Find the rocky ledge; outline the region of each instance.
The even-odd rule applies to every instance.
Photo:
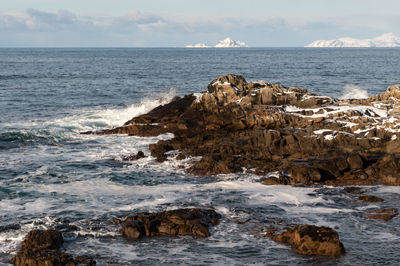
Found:
[[[73,258],[73,256],[64,252],[61,252],[60,249],[64,241],[61,233],[55,230],[48,230],[44,231],[40,230],[32,230],[27,235],[21,244],[21,246],[16,255],[11,261],[12,264],[19,266],[55,265],[65,265],[69,266],[80,265],[90,265],[88,266],[96,265],[96,262],[91,259],[80,257]]]
[[[211,225],[216,225],[221,217],[218,213],[210,209],[205,210],[194,208],[192,209],[182,209],[158,212],[159,213],[137,213],[134,215],[127,217],[122,223],[122,232],[126,237],[136,239],[143,237],[165,236],[186,235],[205,237],[210,236],[209,227]]]
[[[287,228],[284,232],[277,234],[274,228],[270,228],[266,235],[275,241],[282,243],[287,244],[295,248],[299,254],[306,255],[313,255],[332,256],[337,257],[343,255],[345,251],[343,244],[340,242],[339,237],[336,231],[330,228],[326,227],[320,227],[313,225],[301,225]]]
[[[248,82],[241,76],[229,75],[219,77],[208,84],[208,90],[202,93],[188,95],[182,98],[176,97],[168,104],[162,105],[143,115],[133,118],[120,127],[93,132],[84,132],[88,134],[126,134],[140,136],[154,136],[169,132],[174,134],[174,138],[150,145],[151,154],[160,162],[169,159],[167,151],[176,150],[180,152],[176,159],[201,156],[201,160],[194,160],[188,172],[198,175],[209,175],[239,172],[251,173],[265,176],[263,184],[294,184],[301,183],[309,185],[321,183],[331,185],[370,185],[375,184],[400,185],[400,155],[400,85],[390,86],[384,93],[364,99],[341,100],[308,92],[305,88],[287,87],[262,81]]]

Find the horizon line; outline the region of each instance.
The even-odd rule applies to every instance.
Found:
[[[202,50],[207,50],[212,49],[219,50],[224,49],[235,50],[256,49],[263,48],[294,48],[317,49],[399,49],[400,47],[317,47],[295,46],[265,46],[243,47],[196,47],[174,46],[13,46],[3,46],[5,47],[0,46],[0,49],[167,49],[165,48],[172,49],[179,49]]]

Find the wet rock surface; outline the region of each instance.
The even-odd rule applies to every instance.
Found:
[[[32,230],[27,235],[21,244],[21,246],[14,258],[12,258],[11,263],[15,265],[26,266],[49,265],[66,265],[70,266],[77,265],[96,265],[96,262],[91,259],[80,257],[73,258],[73,256],[60,250],[64,242],[61,232],[54,230],[48,230],[44,231],[40,230]]]
[[[367,195],[363,195],[358,197],[358,200],[362,201],[371,202],[382,202],[385,200],[383,199],[375,196]]]
[[[149,145],[151,154],[159,163],[168,160],[167,152],[174,150],[180,151],[180,159],[190,156],[201,156],[200,161],[194,161],[187,171],[196,175],[209,175],[242,172],[264,175],[273,172],[278,173],[262,182],[266,184],[289,184],[366,185],[380,184],[389,185],[400,185],[400,140],[399,136],[400,100],[400,85],[389,87],[384,93],[365,99],[341,100],[309,93],[306,89],[272,84],[264,81],[248,82],[241,76],[235,75],[220,76],[211,82],[206,92],[174,98],[170,103],[157,107],[148,113],[131,119],[121,127],[93,132],[84,132],[88,134],[125,134],[141,136],[155,136],[169,132],[174,134],[174,138]]]
[[[385,208],[383,209],[379,209],[371,210],[367,212],[368,218],[371,219],[378,220],[389,221],[398,215],[398,210],[393,208]]]
[[[136,239],[143,237],[167,236],[186,235],[206,237],[211,236],[209,229],[210,225],[217,225],[221,216],[213,210],[207,209],[208,210],[198,209],[179,209],[177,210],[166,211],[155,213],[136,213],[135,215],[127,217],[122,223],[122,231],[123,235],[129,238]]]
[[[286,228],[284,232],[280,233],[276,233],[274,228],[270,228],[268,232],[267,231],[267,236],[276,241],[282,243],[287,244],[295,248],[299,254],[308,255],[317,255],[337,257],[343,255],[345,251],[343,244],[340,242],[338,234],[335,230],[327,227],[320,227],[313,225],[301,225],[297,226],[291,227]]]
[[[148,157],[144,154],[144,152],[142,151],[138,151],[136,155],[133,155],[127,156],[123,158],[126,161],[133,161],[137,160]]]

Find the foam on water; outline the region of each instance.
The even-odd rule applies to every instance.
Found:
[[[167,92],[157,96],[156,99],[144,99],[138,104],[134,104],[124,108],[114,108],[98,111],[91,111],[81,114],[77,114],[70,117],[57,119],[50,122],[49,126],[53,125],[62,127],[71,128],[74,130],[80,130],[80,131],[97,129],[103,127],[114,127],[124,125],[122,124],[134,117],[144,114],[158,106],[169,103],[176,93],[176,90],[172,88]]]
[[[391,193],[400,194],[400,186],[378,186],[376,190],[376,193]]]
[[[176,93],[176,89],[172,88],[169,91],[159,94],[153,98],[148,98],[142,99],[140,103],[130,105],[124,108],[108,108],[104,109],[104,107],[92,109],[87,109],[71,110],[72,114],[64,117],[50,119],[48,120],[37,120],[2,123],[2,127],[7,128],[15,128],[34,129],[34,128],[59,130],[76,132],[93,130],[103,128],[107,128],[121,126],[127,121],[136,116],[144,114],[158,106],[169,103]]]

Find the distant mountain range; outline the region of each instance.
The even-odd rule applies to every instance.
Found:
[[[376,37],[372,39],[364,39],[346,38],[342,38],[331,40],[318,40],[313,42],[304,47],[400,47],[400,39],[392,33],[387,33],[380,36]]]
[[[218,48],[231,48],[248,47],[245,42],[237,41],[235,41],[228,37],[228,38],[225,39],[218,42],[215,46],[211,46],[207,45],[204,43],[199,43],[192,45],[188,45],[184,47],[188,48],[209,48],[213,47]]]

